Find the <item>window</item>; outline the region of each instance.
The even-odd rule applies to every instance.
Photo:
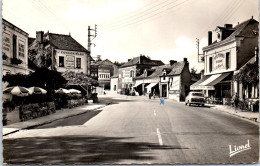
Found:
[[[130,75],[130,77],[134,77],[134,72],[135,71],[131,70]]]
[[[212,57],[210,57],[209,60],[209,72],[212,72],[212,64],[213,66],[212,61]]]
[[[64,67],[64,57],[60,56],[59,57],[59,67]]]
[[[19,43],[18,46],[19,47],[18,50],[18,55],[24,57],[24,44]]]
[[[230,67],[230,52],[227,52],[226,55],[226,69],[229,69]]]
[[[76,68],[81,68],[81,58],[76,58]]]
[[[166,73],[163,73],[163,80],[165,80]]]
[[[17,36],[15,35],[13,35],[13,58],[17,58]]]

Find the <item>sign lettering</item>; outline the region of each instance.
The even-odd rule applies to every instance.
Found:
[[[224,54],[220,53],[219,53],[215,55],[213,59],[214,59],[214,70],[219,70],[224,68],[224,61],[225,57]]]

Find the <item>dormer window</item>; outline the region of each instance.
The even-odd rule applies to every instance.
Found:
[[[163,80],[165,80],[166,74],[166,70],[163,70]]]

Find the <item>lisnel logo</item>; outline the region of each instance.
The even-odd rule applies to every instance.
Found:
[[[249,139],[245,145],[242,145],[238,146],[234,145],[232,149],[232,147],[233,146],[229,145],[230,153],[229,154],[231,158],[232,156],[243,151],[251,149]]]

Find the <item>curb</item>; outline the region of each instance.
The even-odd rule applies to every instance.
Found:
[[[110,104],[105,104],[103,105],[102,105],[99,107],[89,110],[84,111],[79,113],[73,114],[67,116],[61,117],[54,119],[48,120],[50,121],[45,121],[45,122],[29,126],[15,130],[5,134],[2,134],[2,136],[7,136],[7,135],[15,133],[21,130],[34,128],[35,127],[43,125],[54,122],[55,121],[62,119],[64,119],[79,115],[90,112],[90,111],[94,111],[98,109],[102,108]]]
[[[221,110],[222,109],[216,108],[212,108],[215,109],[219,111],[224,112],[228,114],[233,115],[240,118],[246,119],[258,124],[259,126],[259,117],[257,118],[250,118],[243,116],[230,112]]]

